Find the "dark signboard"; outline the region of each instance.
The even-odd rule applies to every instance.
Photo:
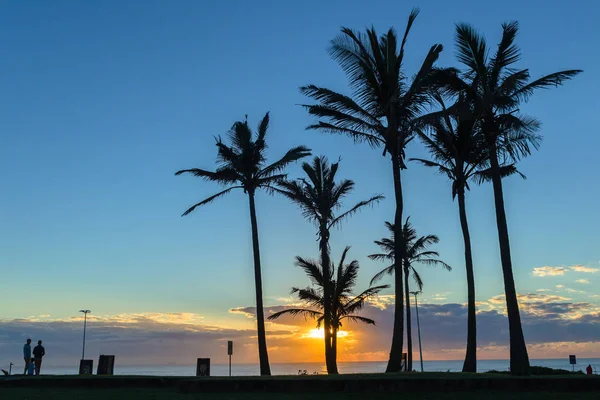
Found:
[[[98,366],[97,375],[113,375],[114,371],[114,366],[115,356],[113,355],[100,355]]]
[[[92,375],[93,371],[93,360],[80,360],[79,373],[81,375]]]
[[[197,365],[196,376],[210,376],[210,358],[198,358],[197,361]]]

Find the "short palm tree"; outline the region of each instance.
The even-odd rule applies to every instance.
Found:
[[[398,243],[403,247],[404,253],[403,265],[404,273],[404,290],[406,297],[407,356],[407,369],[412,372],[412,338],[410,301],[409,276],[411,272],[420,292],[422,291],[423,283],[420,276],[415,268],[415,264],[423,264],[427,265],[440,266],[449,271],[452,270],[450,266],[444,262],[438,259],[439,255],[436,251],[429,250],[430,246],[439,242],[439,238],[435,235],[430,235],[418,237],[415,229],[407,218],[402,228],[400,240],[396,240],[395,229],[393,224],[386,222],[386,226],[393,237],[385,238],[375,242],[381,249],[383,253],[369,255],[370,259],[390,262],[394,262],[396,245]],[[371,285],[388,274],[390,275],[395,273],[394,263],[392,264],[381,271],[374,276],[371,281]]]
[[[309,287],[302,289],[294,287],[291,293],[297,295],[299,299],[305,303],[306,308],[291,308],[275,313],[268,317],[269,320],[274,320],[284,315],[289,315],[293,316],[300,315],[316,320],[317,329],[324,325],[325,311],[328,307],[331,315],[332,345],[333,362],[337,360],[337,334],[344,320],[375,325],[375,321],[355,314],[364,307],[367,300],[390,286],[386,285],[371,287],[356,296],[352,295],[358,275],[359,263],[355,260],[345,265],[346,256],[350,247],[346,247],[342,254],[337,270],[332,263],[329,268],[323,268],[322,263],[296,256],[296,265],[302,268],[309,277],[314,287]],[[325,303],[324,289],[327,285],[331,288],[332,294],[329,307]]]
[[[396,206],[394,224],[400,229],[402,224],[403,202],[401,172],[406,166],[404,162],[406,145],[411,141],[420,116],[430,101],[430,92],[445,74],[433,67],[443,48],[439,43],[431,47],[420,68],[412,80],[402,68],[404,57],[404,48],[411,28],[418,14],[416,9],[411,12],[401,43],[393,28],[379,37],[374,28],[367,30],[365,35],[343,27],[341,35],[332,41],[329,51],[332,58],[336,60],[348,76],[353,93],[352,97],[315,85],[308,85],[300,88],[301,92],[319,103],[307,106],[308,112],[320,120],[307,128],[349,136],[356,142],[365,142],[374,148],[383,147],[383,155],[390,154]],[[401,369],[403,338],[403,292],[401,263],[402,249],[396,250],[398,270],[395,276],[395,314],[391,350],[386,372],[395,372]]]
[[[414,158],[410,160],[417,161],[426,166],[435,168],[443,175],[447,176],[452,182],[452,199],[458,197],[459,215],[463,235],[468,294],[467,346],[465,360],[463,366],[463,372],[476,372],[476,314],[474,272],[470,237],[465,202],[465,190],[470,190],[469,181],[480,183],[488,179],[490,174],[488,153],[486,143],[477,123],[477,119],[471,109],[469,104],[461,100],[447,110],[440,96],[439,100],[442,110],[438,118],[431,119],[428,131],[421,130],[417,132],[431,155],[431,160]],[[518,172],[513,164],[501,166],[502,175],[507,176]]]
[[[345,179],[336,183],[336,176],[340,163],[329,164],[326,156],[314,157],[312,164],[304,162],[302,167],[307,177],[292,181],[284,180],[279,183],[277,191],[285,196],[300,207],[304,216],[310,221],[317,225],[319,241],[320,261],[323,267],[325,276],[329,276],[330,254],[329,240],[331,229],[340,225],[343,220],[363,208],[381,200],[383,196],[377,195],[358,203],[346,211],[338,213],[342,205],[342,200],[354,190],[354,181]],[[324,329],[326,363],[329,374],[337,374],[337,366],[332,351],[331,311],[326,306],[323,311],[324,315],[323,323]],[[325,280],[323,288],[324,305],[331,304],[330,300],[332,291]]]
[[[518,22],[510,22],[502,25],[503,32],[501,40],[492,58],[488,57],[488,48],[484,37],[477,33],[474,28],[466,24],[459,24],[456,28],[456,46],[459,60],[466,68],[463,75],[447,80],[449,93],[462,95],[470,104],[481,125],[481,129],[489,155],[490,175],[493,186],[499,242],[509,324],[510,344],[510,364],[511,372],[518,375],[529,374],[530,366],[522,328],[513,273],[508,232],[503,195],[501,166],[503,161],[516,162],[522,157],[531,153],[531,147],[538,149],[540,138],[536,133],[540,126],[536,119],[519,114],[519,106],[537,90],[557,86],[579,74],[581,70],[569,70],[553,73],[530,82],[529,69],[518,69],[513,65],[521,59],[520,48],[514,43],[518,30]],[[506,138],[509,133],[513,137],[520,137],[516,145],[506,145]]]
[[[279,160],[271,164],[266,164],[266,153],[267,145],[265,139],[269,123],[268,112],[258,125],[257,134],[253,134],[246,120],[236,122],[228,133],[230,145],[225,144],[219,136],[216,145],[218,150],[217,161],[219,165],[215,172],[196,168],[177,171],[175,175],[180,175],[186,173],[213,182],[228,186],[226,189],[195,204],[184,212],[183,216],[190,214],[198,207],[209,203],[235,189],[242,189],[248,195],[251,223],[254,260],[255,283],[257,314],[258,347],[261,375],[270,375],[264,320],[261,269],[258,229],[255,204],[255,194],[258,189],[265,189],[270,190],[276,182],[287,177],[282,172],[289,164],[309,155],[311,151],[302,145],[291,149]]]

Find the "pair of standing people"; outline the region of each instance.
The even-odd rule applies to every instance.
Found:
[[[40,339],[38,342],[38,345],[34,348],[32,353],[31,344],[31,339],[27,339],[26,343],[23,348],[23,353],[25,364],[24,375],[33,375],[35,371],[35,375],[39,375],[42,363],[42,359],[45,354],[45,350]],[[31,357],[33,352],[33,358]]]

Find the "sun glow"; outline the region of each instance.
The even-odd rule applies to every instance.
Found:
[[[307,333],[303,335],[303,338],[305,338],[324,339],[324,331],[321,327],[320,329],[312,329]],[[344,337],[348,336],[348,332],[346,331],[341,331],[341,330],[337,332],[337,337]]]

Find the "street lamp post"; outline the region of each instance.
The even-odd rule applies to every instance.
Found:
[[[418,333],[419,347],[420,358],[421,372],[424,372],[423,363],[422,347],[421,342],[420,323],[419,319],[418,306],[417,295],[421,293],[420,291],[416,291],[412,292],[409,292],[414,295],[415,299],[415,304],[417,320]]]
[[[85,358],[85,346],[86,334],[87,314],[91,312],[90,310],[81,310],[78,312],[84,313],[84,324],[83,337],[83,341],[82,360],[86,359]]]

